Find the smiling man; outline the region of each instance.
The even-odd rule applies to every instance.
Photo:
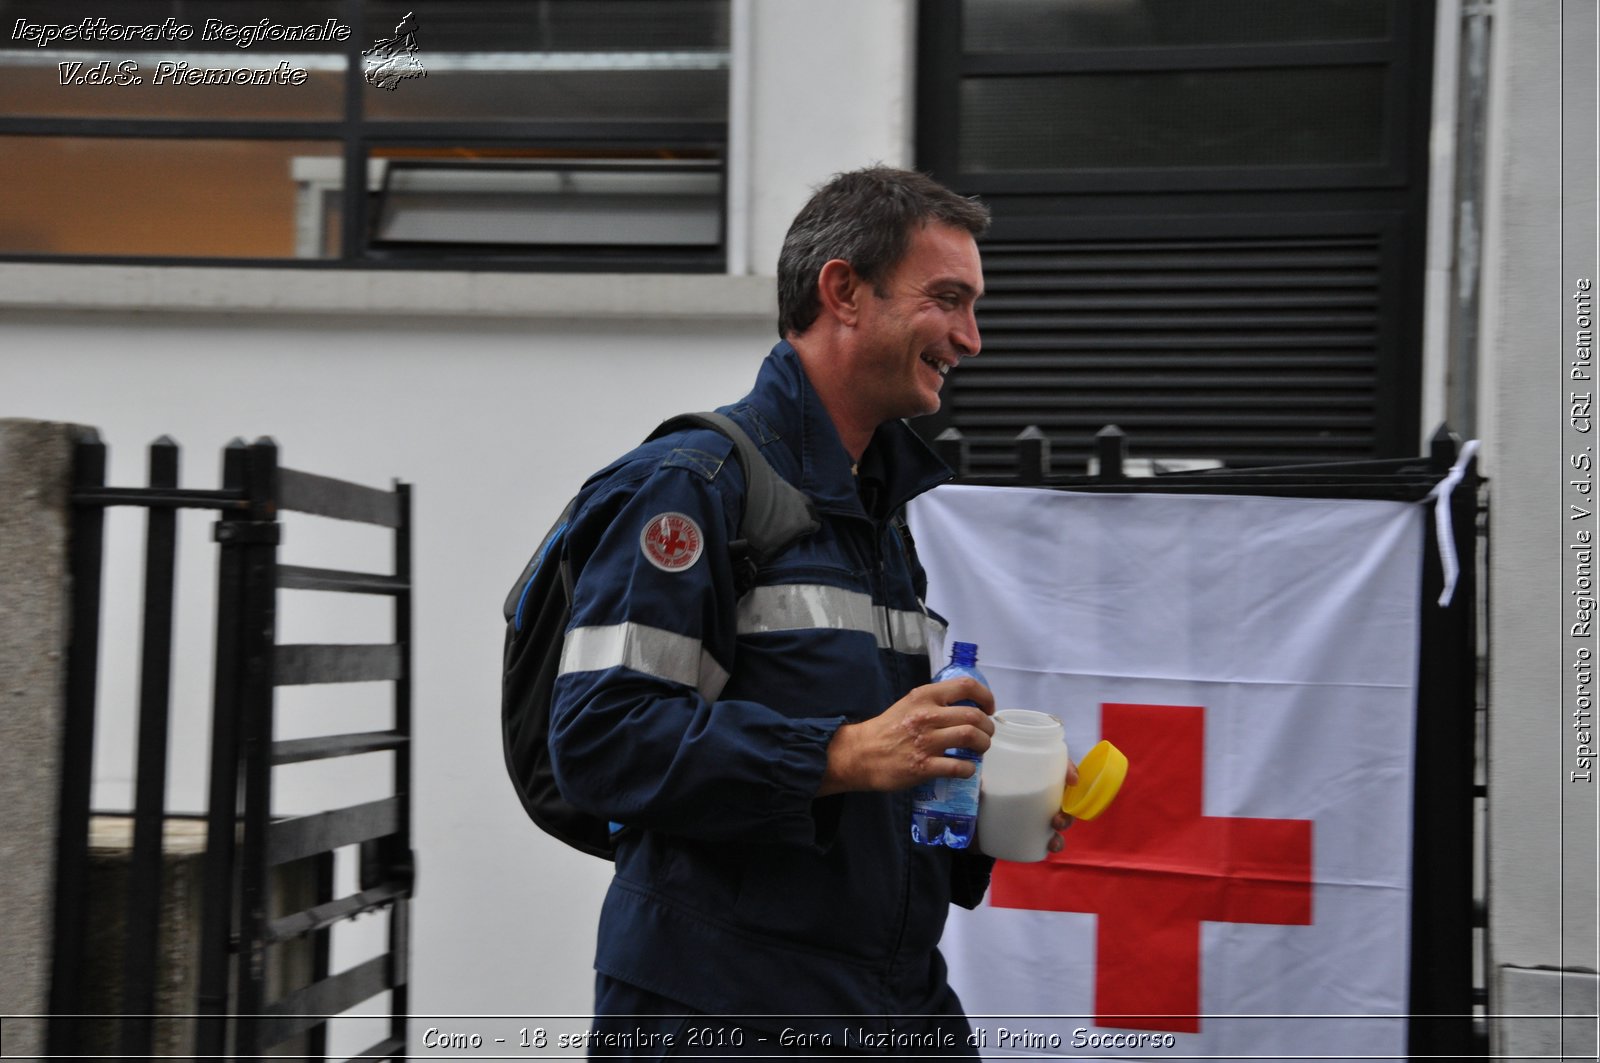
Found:
[[[807,496],[820,526],[742,579],[729,556],[743,508],[745,481],[729,439],[705,428],[678,432],[643,445],[594,476],[579,494],[567,545],[577,575],[568,641],[586,648],[565,657],[555,691],[550,742],[558,783],[569,802],[617,824],[616,871],[600,919],[593,1053],[634,1057],[817,1054],[887,1047],[975,1056],[937,945],[951,902],[975,907],[986,889],[991,862],[977,853],[911,844],[909,788],[927,779],[972,774],[969,763],[943,755],[952,746],[985,752],[993,730],[991,694],[968,678],[930,685],[925,580],[899,515],[910,498],[949,478],[949,471],[900,419],[936,411],[947,376],[981,348],[974,310],[984,286],[976,239],[988,226],[988,211],[919,174],[880,167],[835,176],[797,215],[779,259],[780,336],[746,398],[722,409],[754,440],[777,473]]]

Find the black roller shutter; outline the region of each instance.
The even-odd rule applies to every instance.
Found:
[[[1133,38],[1093,49],[1063,29],[1058,50],[1006,51],[970,43],[993,7],[925,0],[917,150],[922,167],[964,194],[977,194],[994,211],[994,228],[981,245],[987,292],[978,309],[984,351],[948,378],[942,412],[914,423],[927,438],[954,426],[968,439],[972,472],[999,475],[1015,460],[1015,436],[1029,425],[1044,431],[1058,471],[1082,470],[1099,429],[1113,423],[1127,432],[1134,458],[1205,458],[1239,467],[1362,459],[1415,453],[1420,441],[1420,378],[1432,4],[1350,0],[1324,13],[1349,39],[1272,41],[1249,27],[1213,28],[1214,38],[1249,43],[1209,46],[1164,40],[1141,48]],[[1202,95],[1220,74],[1235,110],[1213,115],[1202,106],[1190,118],[1216,131],[1177,128],[1136,93],[1110,133],[1093,113],[1029,112],[1040,131],[1034,152],[1020,118],[973,136],[974,109],[962,104],[990,80],[1021,86],[1031,77],[1088,98],[1118,76],[1145,78],[1165,92],[1180,78]],[[1317,132],[1323,111],[1284,101],[1302,139],[1275,155],[1271,135],[1284,121],[1274,101],[1240,101],[1238,79],[1260,74],[1264,85],[1279,84],[1285,70],[1311,79],[1328,70],[1329,85],[1382,86],[1378,101],[1363,96],[1371,135],[1330,111],[1326,136]],[[1071,0],[1030,0],[1033,15],[1075,27],[1100,9]],[[1096,165],[1074,168],[1072,144],[1049,139],[1063,130],[1099,144]],[[1145,137],[1183,146],[1190,161],[1169,166],[1139,147]],[[1244,145],[1237,165],[1195,165],[1193,159],[1234,140]],[[1240,116],[1259,119],[1254,140],[1237,133]],[[1254,9],[1242,0],[1223,0],[1216,11]],[[1127,161],[1104,165],[1118,151]]]
[[[984,353],[953,376],[943,427],[956,426],[970,439],[975,472],[1008,460],[1009,443],[1024,426],[1039,426],[1063,459],[1084,458],[1095,431],[1111,422],[1127,430],[1143,457],[1217,458],[1229,464],[1365,458],[1376,449],[1382,236],[1350,236],[1051,242],[988,242],[983,249],[988,294],[980,306]]]

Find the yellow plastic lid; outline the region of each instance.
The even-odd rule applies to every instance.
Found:
[[[1089,750],[1078,766],[1078,781],[1066,789],[1061,804],[1062,811],[1078,819],[1093,820],[1108,808],[1119,792],[1127,774],[1129,762],[1125,754],[1108,741],[1102,740]]]

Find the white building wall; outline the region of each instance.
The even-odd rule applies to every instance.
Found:
[[[1490,802],[1494,846],[1491,856],[1494,959],[1502,963],[1531,963],[1557,955],[1559,923],[1549,917],[1559,906],[1558,877],[1550,873],[1556,854],[1554,832],[1500,829],[1511,821],[1538,823],[1540,811],[1551,812],[1544,788],[1514,784],[1549,772],[1541,751],[1560,739],[1561,719],[1540,708],[1559,704],[1561,683],[1560,648],[1546,624],[1524,622],[1555,606],[1551,599],[1553,557],[1536,546],[1560,533],[1549,526],[1560,505],[1560,482],[1543,473],[1543,451],[1555,449],[1560,423],[1550,404],[1552,382],[1532,354],[1542,346],[1561,292],[1559,259],[1546,253],[1552,239],[1559,243],[1560,175],[1546,154],[1560,136],[1559,81],[1539,69],[1559,56],[1558,11],[1499,10],[1494,27],[1494,80],[1491,92],[1484,280],[1485,389],[1481,400],[1490,443],[1484,462],[1492,479],[1491,530],[1495,564],[1491,574],[1494,595]]]
[[[1572,779],[1580,739],[1573,727],[1575,641],[1567,634],[1578,570],[1571,545],[1579,527],[1595,528],[1593,515],[1574,524],[1568,458],[1594,442],[1568,430],[1569,392],[1595,386],[1569,380],[1575,328],[1572,296],[1580,277],[1595,281],[1595,5],[1592,0],[1541,3],[1501,0],[1493,5],[1483,251],[1482,372],[1479,400],[1486,442],[1484,467],[1491,480],[1491,672],[1488,749],[1490,1007],[1493,1014],[1521,1016],[1495,1023],[1493,1050],[1509,1057],[1594,1058],[1596,983],[1596,784]],[[1537,1017],[1584,1013],[1589,1019],[1563,1025]]]
[[[749,278],[400,274],[0,265],[0,415],[95,424],[111,446],[110,482],[141,484],[147,443],[167,433],[184,445],[184,486],[216,486],[219,448],[233,437],[274,436],[286,466],[385,487],[394,476],[415,484],[415,842],[419,865],[411,1003],[415,1015],[572,1015],[590,1010],[595,918],[610,866],[546,840],[525,818],[502,772],[498,717],[502,598],[544,530],[584,477],[671,414],[734,400],[746,391],[776,332],[771,276],[784,229],[811,189],[835,172],[875,162],[909,162],[913,33],[911,0],[739,3],[752,49],[744,124],[748,187],[732,199],[748,202]],[[183,517],[171,808],[203,807],[215,574],[208,515]],[[129,800],[142,520],[123,511],[112,515],[96,802],[110,808]],[[387,754],[278,771],[282,813],[369,799],[383,783]],[[381,727],[382,689],[283,691],[281,737]],[[383,641],[388,614],[299,592],[284,595],[279,628],[288,641]],[[292,515],[281,554],[286,562],[380,569],[389,563],[385,537]],[[353,924],[358,950],[381,941],[382,917]],[[340,1037],[352,1051],[378,1039],[370,1029]],[[346,949],[335,969],[366,957]]]
[[[809,0],[805,3],[758,2],[752,3],[755,55],[752,90],[756,120],[753,127],[752,268],[756,273],[773,274],[784,231],[813,188],[835,172],[873,163],[911,165],[914,92],[914,5],[911,0]]]
[[[286,466],[383,486],[397,474],[415,485],[415,839],[420,873],[415,925],[414,1008],[419,1013],[580,1012],[587,1008],[594,921],[609,866],[549,841],[527,822],[503,774],[498,729],[501,600],[540,536],[581,479],[672,413],[735,398],[746,389],[770,337],[767,321],[654,323],[486,322],[463,319],[339,322],[302,317],[130,316],[117,314],[67,323],[40,316],[2,324],[5,413],[98,425],[111,446],[111,483],[142,483],[145,445],[164,432],[184,443],[184,486],[216,486],[219,447],[234,435],[276,437]],[[209,515],[183,523],[172,808],[203,809],[215,548],[209,544]],[[141,518],[120,510],[112,526],[96,803],[101,808],[126,807],[130,797]],[[387,754],[278,770],[278,812],[300,812],[381,797]],[[284,641],[385,641],[388,605],[293,592],[285,595],[278,628]],[[384,727],[382,690],[362,686],[281,692],[280,737]],[[281,556],[285,562],[382,571],[389,566],[387,535],[289,514]]]
[[[1432,434],[1448,419],[1447,379],[1451,345],[1451,326],[1458,299],[1458,288],[1454,215],[1457,200],[1458,120],[1458,89],[1462,73],[1459,61],[1461,44],[1461,0],[1438,0],[1434,31],[1434,74],[1432,82],[1432,119],[1429,131],[1429,173],[1422,379],[1418,453],[1425,452]],[[1459,434],[1464,428],[1458,424],[1450,427]]]

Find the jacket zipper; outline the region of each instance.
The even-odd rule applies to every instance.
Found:
[[[913,854],[909,850],[910,844],[908,799],[904,793],[897,793],[894,804],[897,820],[904,820],[896,850],[900,859],[899,923],[883,970],[885,1003],[893,1011],[893,973],[898,963],[909,924]],[[894,690],[904,687],[903,666],[896,646],[887,582],[887,556],[884,547],[884,538],[890,528],[888,522],[873,521],[873,546],[876,569],[875,597],[881,603],[882,621],[887,640],[891,665],[894,675]]]

